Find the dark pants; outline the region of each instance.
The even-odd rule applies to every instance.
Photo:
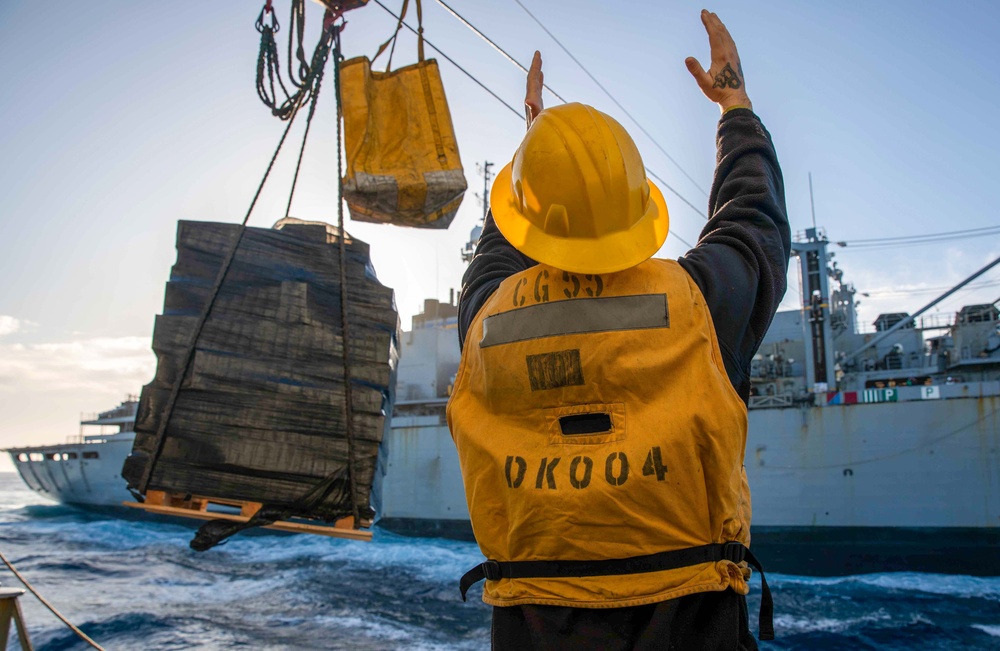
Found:
[[[584,651],[668,650],[685,651],[757,651],[757,644],[749,629],[746,598],[730,590],[719,592],[704,592],[650,605],[623,608],[595,609],[546,606],[495,607],[493,611],[492,634],[492,650],[497,651],[551,650]]]

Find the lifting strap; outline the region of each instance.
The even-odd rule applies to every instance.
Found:
[[[629,558],[588,561],[575,560],[567,561],[522,561],[504,562],[488,560],[468,571],[459,581],[463,602],[470,587],[481,580],[541,578],[565,578],[637,574],[675,569],[705,563],[726,560],[736,563],[745,561],[761,574],[762,594],[759,615],[759,639],[764,640],[774,640],[773,617],[773,600],[760,563],[747,547],[737,542],[717,543]]]
[[[391,62],[399,32],[404,24],[404,20],[409,7],[409,0],[403,0],[403,2],[395,31],[378,49],[375,55],[371,58],[372,65],[391,43],[386,72],[390,72],[391,68]],[[425,59],[423,30],[422,23],[422,9],[421,0],[415,0],[418,22],[417,37],[418,35],[418,61],[422,63]]]
[[[326,62],[332,49],[335,65],[335,84],[339,98],[339,63],[342,59],[340,37],[344,24],[335,25],[328,11],[323,33],[314,53],[306,84],[296,84],[301,90],[288,98],[287,117],[277,109],[273,112],[288,123],[243,221],[237,237],[228,251],[209,297],[200,316],[184,358],[183,369],[173,387],[157,432],[156,457],[160,451],[183,382],[190,368],[199,338],[245,233],[248,220],[298,112],[304,103],[310,103],[306,129],[286,212],[286,216],[292,200],[310,124],[313,116]],[[265,525],[311,511],[329,496],[338,482],[343,482],[344,471],[340,470],[325,478],[292,505],[284,508],[265,505],[245,523],[217,520],[206,522],[189,545],[196,551],[205,551],[244,529]],[[340,242],[341,312],[344,347],[345,410],[348,450],[346,474],[355,529],[360,526],[361,516],[355,490],[355,446],[351,403],[349,359],[346,350],[348,345],[346,272],[345,265],[346,251],[342,201],[338,193],[338,238]],[[258,19],[258,30],[265,30],[272,37],[277,28],[275,19],[273,29],[264,26],[263,17],[274,14],[269,0]],[[151,479],[153,463],[147,463],[138,490],[145,492]],[[338,104],[338,165],[342,147]],[[261,89],[261,62],[258,66],[258,90]],[[277,68],[276,55],[272,60]],[[342,176],[338,168],[338,179]]]

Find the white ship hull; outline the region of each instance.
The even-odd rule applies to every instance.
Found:
[[[100,439],[82,442],[33,447],[14,448],[8,450],[18,472],[26,484],[34,491],[57,502],[84,506],[99,507],[120,506],[122,502],[134,501],[121,474],[122,465],[131,450],[134,432],[123,432]]]
[[[746,462],[753,502],[753,543],[759,557],[770,560],[771,570],[806,574],[838,574],[868,571],[912,570],[989,575],[1000,575],[1000,563],[995,552],[1000,540],[1000,383],[989,382],[939,387],[940,399],[922,400],[919,386],[898,389],[899,402],[818,407],[809,406],[751,410]],[[413,535],[472,537],[456,451],[442,414],[401,419],[385,441],[380,501],[380,524],[387,529]]]

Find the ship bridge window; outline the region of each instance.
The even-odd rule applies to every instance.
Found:
[[[94,451],[84,451],[83,454],[83,458],[86,459],[95,459],[99,458],[99,456],[98,452]]]
[[[46,452],[45,457],[50,460],[59,460],[61,454],[57,453],[47,453]]]
[[[70,452],[63,455],[64,459],[73,460],[78,458],[78,454],[75,452]]]
[[[29,456],[30,461],[36,462],[44,460],[44,455],[41,453],[33,452],[35,453],[30,453]]]
[[[18,453],[17,460],[20,462],[27,462],[29,459],[28,454],[24,453],[20,453],[19,455]]]

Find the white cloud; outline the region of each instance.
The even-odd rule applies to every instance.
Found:
[[[0,336],[12,334],[17,332],[21,329],[22,322],[18,319],[11,316],[4,315],[0,315]]]
[[[98,337],[67,342],[28,344],[0,344],[0,392],[16,389],[49,391],[64,390],[92,390],[118,393],[135,393],[152,378],[155,368],[155,360],[148,337]]]

